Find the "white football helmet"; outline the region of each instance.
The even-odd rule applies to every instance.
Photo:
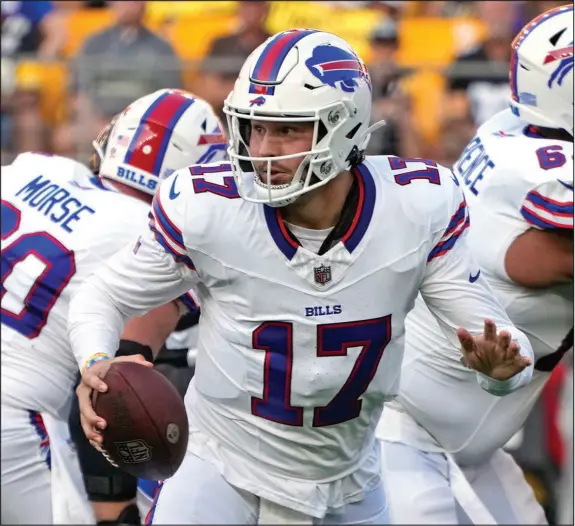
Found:
[[[573,72],[574,64],[573,45],[574,37],[573,4],[552,9],[540,15],[527,24],[519,33],[512,43],[512,54],[510,70],[511,100],[512,111],[518,116],[531,124],[546,127],[563,129],[573,135],[573,95],[574,83]]]
[[[90,164],[93,171],[102,178],[120,182],[148,194],[154,195],[160,182],[176,170],[188,166],[226,159],[227,140],[223,134],[221,124],[211,106],[205,101],[183,90],[163,89],[136,100],[114,119],[100,134],[98,138],[93,144],[95,151]]]
[[[240,195],[247,200],[277,207],[289,204],[302,194],[325,184],[339,174],[361,161],[371,130],[383,123],[368,128],[371,110],[371,82],[366,66],[347,42],[333,34],[311,29],[292,29],[272,36],[252,53],[245,62],[233,89],[224,104],[224,112],[227,116],[230,141],[228,152]],[[314,122],[313,142],[309,151],[274,157],[254,157],[250,155],[249,138],[251,120],[282,122]],[[271,185],[271,162],[304,156],[290,184]],[[258,177],[252,165],[253,161],[267,161],[267,175]]]

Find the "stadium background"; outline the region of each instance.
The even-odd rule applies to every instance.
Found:
[[[368,65],[374,85],[374,119],[385,118],[390,124],[371,140],[370,154],[395,154],[405,157],[429,157],[451,166],[473,134],[476,127],[493,114],[506,107],[509,45],[514,35],[528,20],[548,9],[567,2],[539,1],[411,1],[267,2],[203,1],[189,2],[157,1],[139,2],[2,0],[1,153],[3,166],[23,151],[45,151],[87,160],[91,141],[110,116],[122,110],[130,100],[160,88],[184,88],[208,100],[219,112],[245,57],[270,34],[293,27],[311,27],[330,31],[348,40]],[[572,471],[564,473],[562,467],[572,463],[573,397],[571,354],[558,368],[525,427],[508,445],[524,469],[552,523],[572,523]],[[560,497],[571,492],[570,501]]]

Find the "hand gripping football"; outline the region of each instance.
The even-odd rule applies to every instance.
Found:
[[[158,371],[134,362],[115,362],[111,366],[103,379],[109,389],[103,393],[93,391],[92,401],[95,412],[107,421],[107,426],[103,433],[103,455],[114,465],[136,477],[154,480],[163,480],[173,475],[182,463],[186,451],[188,439],[188,421],[184,403],[177,389]]]

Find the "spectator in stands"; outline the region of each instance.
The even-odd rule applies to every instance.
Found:
[[[470,114],[451,115],[447,112],[442,114],[439,132],[437,142],[437,147],[433,155],[428,156],[444,166],[451,167],[460,158],[461,154],[473,137],[476,131],[476,126]]]
[[[386,19],[375,29],[370,38],[370,62],[368,67],[372,81],[374,102],[372,106],[372,121],[385,120],[387,125],[375,131],[368,147],[368,155],[397,155],[403,157],[416,157],[418,144],[417,134],[412,123],[411,100],[403,88],[402,83],[404,78],[410,74],[411,70],[400,67],[397,61],[397,56],[399,45],[397,26],[391,19]]]
[[[39,110],[39,91],[40,83],[38,79],[23,85],[18,85],[16,77],[16,61],[23,60],[34,61],[40,58],[49,60],[55,58],[65,42],[65,32],[63,28],[62,20],[52,2],[41,0],[32,2],[28,1],[1,1],[2,38],[1,43],[2,69],[1,128],[2,128],[1,141],[2,157],[6,158],[7,151],[44,150],[44,132]]]
[[[172,47],[143,25],[146,1],[115,1],[110,4],[117,17],[115,25],[88,38],[74,61],[74,66],[71,72],[73,78],[72,95],[72,121],[63,125],[54,132],[53,146],[56,153],[74,156],[78,147],[87,149],[91,140],[112,116],[118,113],[132,101],[146,94],[165,88],[182,88],[181,64]]]
[[[508,108],[509,88],[508,78],[509,74],[510,46],[514,36],[511,22],[507,20],[487,25],[488,35],[482,44],[457,58],[447,74],[448,87],[446,104],[447,108],[460,108],[461,112],[459,116],[466,115],[470,110],[477,127],[498,112]]]
[[[270,36],[264,27],[269,11],[269,2],[247,1],[239,1],[237,9],[238,26],[231,35],[219,38],[214,40],[208,52],[202,68],[202,90],[200,95],[212,105],[219,112],[223,122],[225,122],[223,115],[223,102],[232,89],[241,67],[248,56],[254,50]]]
[[[62,30],[62,21],[54,7],[53,1],[37,0],[33,2],[25,1],[1,1],[2,34],[1,51],[3,57],[17,57],[28,54],[35,55],[45,58],[54,58],[62,47],[65,40],[65,34]]]

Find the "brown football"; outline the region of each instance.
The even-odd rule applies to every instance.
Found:
[[[184,403],[177,389],[160,373],[152,368],[133,362],[115,362],[111,366],[103,379],[109,389],[104,393],[94,391],[92,397],[93,406],[96,413],[107,421],[107,426],[103,433],[103,453],[114,465],[136,477],[153,480],[163,480],[173,475],[182,463],[186,451],[188,439],[188,421]]]

